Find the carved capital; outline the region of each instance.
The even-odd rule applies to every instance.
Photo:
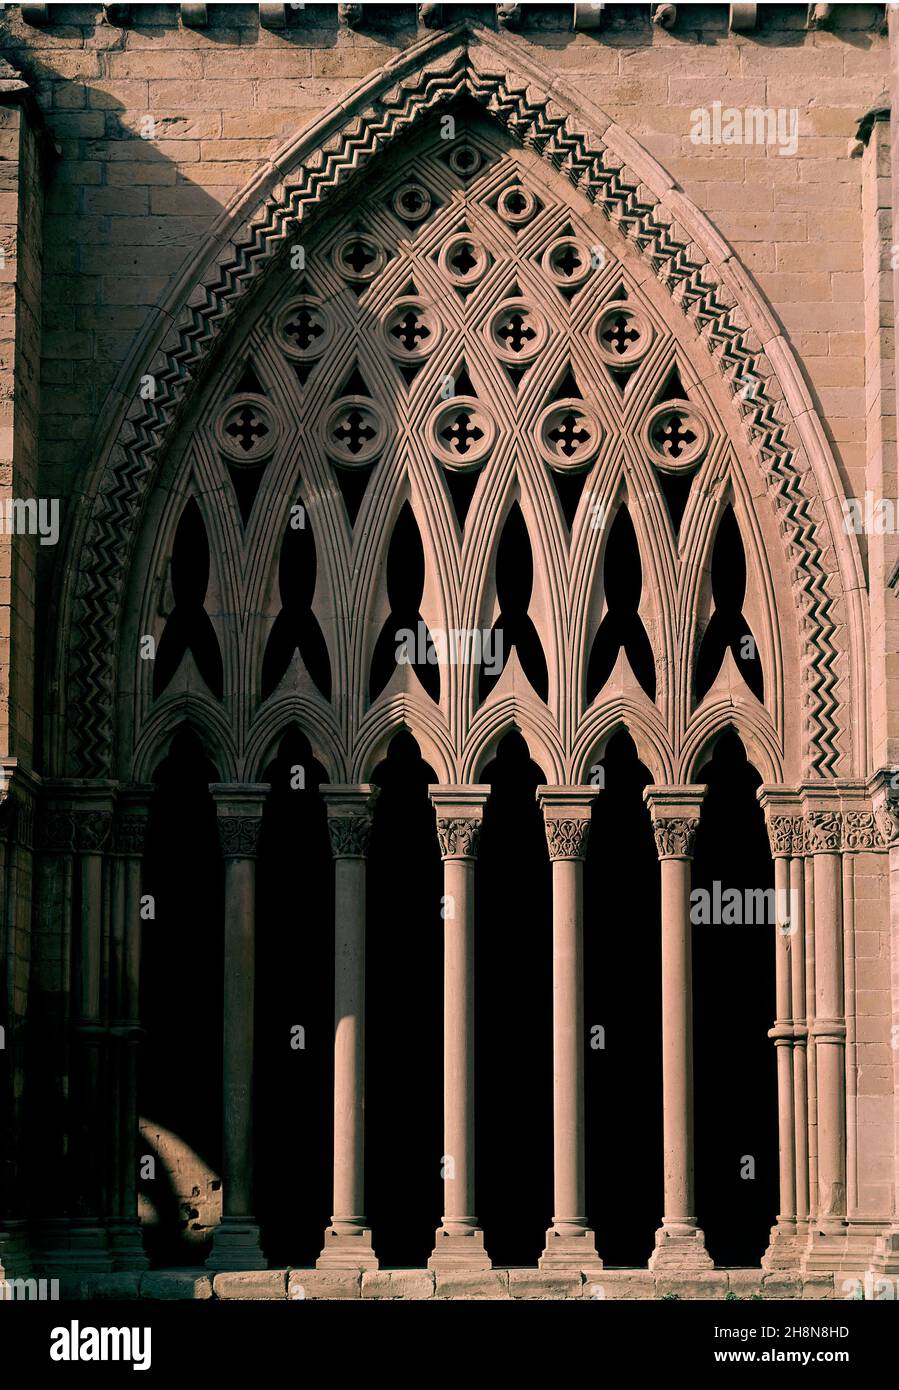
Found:
[[[480,837],[481,817],[451,817],[437,815],[437,831],[442,859],[455,858],[476,858]]]
[[[545,816],[545,828],[550,860],[582,859],[586,857],[591,822],[589,817],[555,817]]]
[[[767,819],[767,827],[772,857],[802,854],[804,847],[804,823],[802,815],[785,815],[771,814]]]
[[[368,854],[374,807],[380,789],[370,784],[362,784],[353,786],[332,784],[322,788],[321,794],[326,804],[328,829],[333,858],[365,858]]]
[[[77,810],[72,813],[74,819],[76,848],[79,853],[101,853],[108,847],[112,833],[113,821],[112,813],[108,811],[90,810]]]
[[[258,851],[259,834],[261,829],[261,816],[238,816],[218,815],[217,826],[223,858],[255,858]]]
[[[217,826],[223,858],[256,858],[264,804],[271,787],[267,784],[212,784],[210,788],[216,807]]]
[[[652,823],[658,858],[691,858],[693,854],[696,834],[700,823],[699,816],[654,817]]]
[[[44,805],[39,816],[39,849],[48,853],[69,853],[75,850],[75,819],[72,811]]]
[[[478,852],[483,811],[490,792],[489,784],[453,786],[429,786],[429,796],[436,810],[438,839],[442,859],[463,858],[475,859]]]
[[[700,810],[708,787],[698,784],[675,786],[651,784],[644,788],[643,797],[650,810],[658,858],[692,858],[696,835],[700,822]]]
[[[805,848],[808,853],[839,852],[842,847],[842,817],[839,812],[827,810],[811,810],[806,813],[805,822]]]

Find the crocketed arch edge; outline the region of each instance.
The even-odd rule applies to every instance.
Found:
[[[531,56],[525,40],[468,22],[424,38],[369,79],[267,163],[224,213],[135,348],[108,400],[87,457],[97,459],[73,524],[59,581],[56,698],[50,744],[51,773],[91,777],[115,776],[130,764],[129,750],[114,749],[118,616],[144,500],[152,488],[157,466],[216,346],[279,252],[295,238],[302,221],[419,119],[466,93],[557,168],[620,229],[653,268],[701,335],[735,393],[749,374],[764,384],[740,407],[748,442],[765,474],[769,497],[777,511],[803,633],[806,713],[803,774],[829,776],[866,770],[864,578],[857,543],[841,526],[841,487],[835,464],[791,349],[764,301],[727,243],[649,154],[616,123]],[[137,384],[144,373],[155,378],[155,398],[141,401]]]

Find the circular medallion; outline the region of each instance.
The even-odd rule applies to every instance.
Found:
[[[391,307],[383,321],[382,328],[388,352],[399,362],[422,362],[436,348],[441,336],[442,324],[435,310],[422,299],[414,296],[408,296],[399,300]]]
[[[592,268],[590,251],[583,242],[574,237],[566,236],[553,241],[543,254],[541,265],[550,279],[562,289],[573,288],[583,283]]]
[[[548,325],[544,316],[531,306],[526,299],[509,299],[501,304],[489,320],[488,333],[491,346],[501,360],[512,365],[531,362],[539,353],[548,338]]]
[[[387,436],[386,426],[380,410],[370,397],[352,395],[341,398],[327,411],[320,427],[323,444],[330,457],[337,463],[347,467],[354,467],[370,463],[383,449]]]
[[[275,322],[275,334],[284,353],[294,359],[311,361],[321,356],[329,346],[333,333],[331,321],[324,312],[321,300],[317,296],[307,295],[294,299],[278,313]]]
[[[417,223],[423,221],[428,215],[432,206],[432,198],[430,193],[422,184],[411,182],[401,186],[394,194],[392,200],[392,206],[399,217],[408,223]]]
[[[438,457],[446,466],[461,472],[467,471],[476,466],[484,459],[494,444],[496,433],[496,422],[480,401],[472,397],[455,397],[435,407],[428,420],[428,432],[431,446]]]
[[[535,197],[529,190],[518,184],[514,184],[505,189],[500,195],[497,204],[497,212],[506,222],[513,226],[525,225],[537,212],[537,201]]]
[[[691,402],[684,400],[671,400],[659,404],[651,410],[642,429],[642,439],[654,465],[666,473],[677,473],[693,467],[700,461],[708,447],[710,432],[705,419]]]
[[[569,398],[551,403],[541,412],[536,425],[538,449],[545,462],[558,471],[575,472],[582,470],[594,459],[602,439],[602,431],[597,418],[582,399]]]
[[[279,434],[278,422],[267,399],[255,393],[242,393],[229,401],[218,416],[215,427],[217,442],[223,453],[233,462],[240,465],[251,465],[270,455],[274,450]]]
[[[633,365],[642,359],[648,351],[653,339],[653,331],[649,320],[643,312],[625,301],[608,304],[600,315],[594,331],[597,350],[603,361],[614,367],[625,367]]]
[[[482,159],[480,152],[470,144],[462,144],[453,150],[450,154],[448,162],[452,170],[463,178],[470,178],[481,168]]]
[[[489,258],[486,249],[468,233],[459,233],[446,242],[439,255],[438,262],[439,267],[446,277],[458,288],[465,288],[473,286],[481,280],[489,267]]]
[[[342,240],[333,250],[333,262],[338,272],[346,279],[355,282],[367,282],[373,279],[384,266],[386,258],[382,249],[370,237],[356,234]]]

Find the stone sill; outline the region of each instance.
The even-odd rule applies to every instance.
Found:
[[[149,1299],[154,1300],[255,1300],[260,1301],[369,1299],[374,1300],[564,1300],[595,1299],[660,1300],[672,1295],[681,1300],[724,1300],[728,1294],[745,1301],[757,1296],[767,1301],[789,1299],[826,1300],[835,1298],[833,1275],[804,1276],[790,1272],[768,1273],[753,1269],[717,1270],[666,1278],[638,1268],[567,1272],[520,1268],[479,1271],[378,1270],[372,1271],[293,1269],[216,1272],[190,1268],[147,1272],[90,1273],[60,1272],[60,1299],[95,1300]]]

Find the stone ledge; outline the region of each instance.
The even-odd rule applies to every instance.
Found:
[[[682,1275],[657,1275],[646,1269],[545,1270],[519,1267],[510,1269],[433,1271],[425,1269],[382,1270],[288,1269],[213,1272],[198,1268],[105,1273],[69,1271],[59,1273],[60,1301],[147,1300],[294,1301],[366,1300],[371,1301],[505,1301],[658,1300],[672,1296],[681,1301],[761,1298],[767,1301],[837,1299],[833,1274],[803,1275],[797,1271],[766,1272],[760,1269],[718,1269]]]

